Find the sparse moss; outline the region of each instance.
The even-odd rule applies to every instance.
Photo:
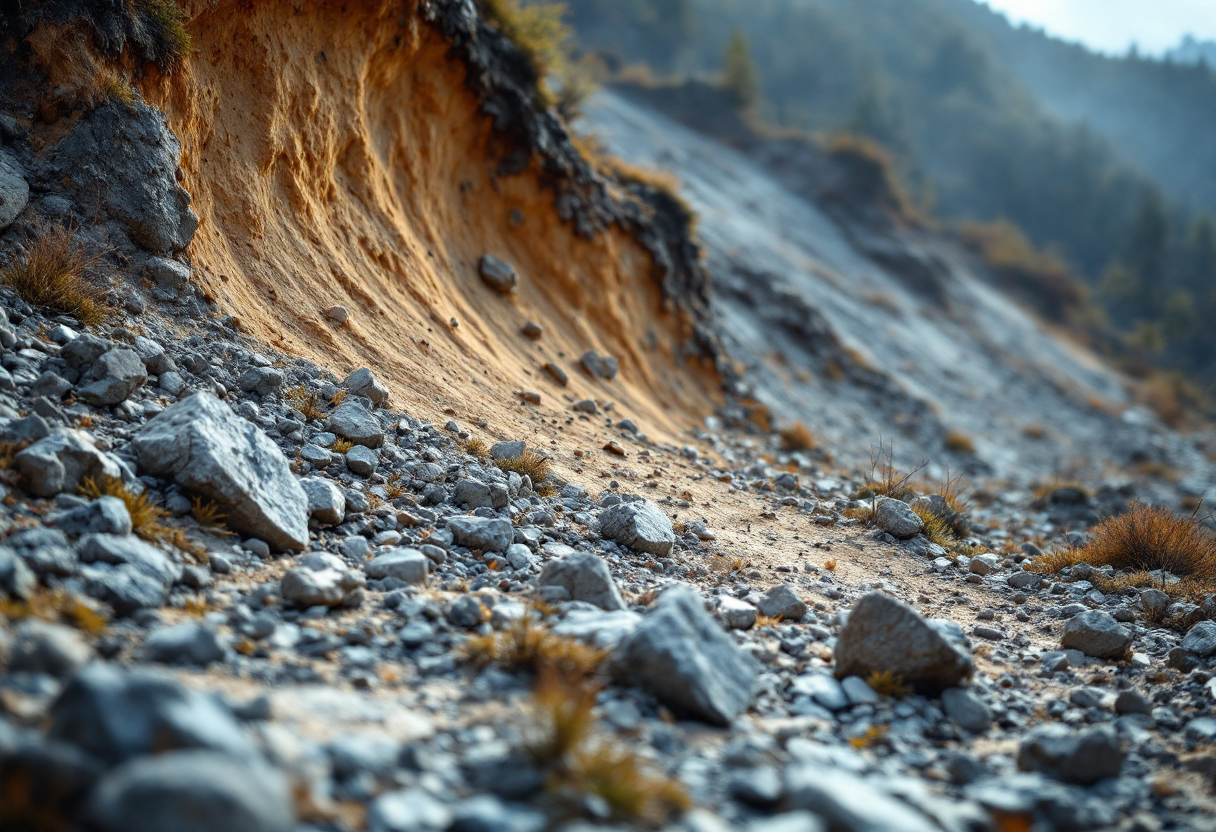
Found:
[[[110,313],[102,291],[87,280],[84,273],[95,265],[97,258],[86,255],[75,239],[73,229],[59,226],[43,233],[27,245],[25,256],[21,261],[0,271],[0,281],[12,288],[22,299],[32,304],[76,317],[85,326],[94,326],[104,322]]]

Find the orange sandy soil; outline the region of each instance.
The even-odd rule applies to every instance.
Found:
[[[448,43],[414,14],[387,0],[195,3],[191,22],[192,54],[171,76],[146,76],[141,93],[165,112],[183,147],[184,183],[202,222],[189,251],[207,295],[246,332],[285,352],[308,357],[339,375],[369,365],[392,389],[391,406],[442,424],[450,407],[465,426],[485,418],[488,438],[523,438],[541,447],[560,434],[552,424],[576,398],[615,402],[614,418],[631,417],[651,436],[674,436],[712,410],[718,379],[676,357],[686,323],[664,310],[649,253],[617,227],[584,240],[557,218],[552,192],[542,189],[535,169],[507,178],[496,176],[492,124],[464,83],[464,68],[447,57]],[[517,294],[504,298],[481,284],[476,263],[487,252],[512,262],[522,278]],[[576,368],[576,360],[589,348],[618,357],[621,372],[613,382],[596,381]],[[570,387],[562,390],[540,368],[548,360],[560,364],[570,376]],[[324,317],[325,308],[347,306],[352,320],[340,328]],[[544,326],[544,338],[533,343],[518,333],[527,319]],[[541,409],[522,406],[514,393],[526,389],[542,393]]]

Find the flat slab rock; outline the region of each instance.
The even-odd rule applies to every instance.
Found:
[[[924,619],[909,606],[884,594],[875,592],[865,595],[854,605],[840,633],[835,649],[836,675],[841,678],[852,676],[866,677],[872,673],[890,671],[918,689],[933,692],[956,686],[972,675],[974,668],[968,640],[960,627],[949,621]]]
[[[263,540],[277,550],[299,551],[308,543],[309,499],[280,450],[259,428],[236,415],[226,404],[207,393],[199,393],[175,404],[147,423],[131,442],[142,470],[154,475],[173,479],[184,490],[214,501],[227,516],[227,525],[236,530]]]

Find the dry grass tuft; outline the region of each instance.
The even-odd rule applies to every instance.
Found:
[[[886,671],[874,671],[866,677],[867,684],[877,693],[885,697],[901,699],[913,693],[913,688],[904,682],[903,677],[888,670]]]
[[[330,398],[330,406],[336,407],[343,402],[348,394],[347,389],[341,389]]]
[[[862,750],[885,744],[887,739],[888,729],[886,725],[871,725],[862,735],[850,738],[849,742],[852,747],[858,750]]]
[[[227,518],[227,514],[221,511],[216,502],[199,497],[194,497],[191,502],[191,513],[199,525],[222,535],[229,535],[234,534],[224,527],[224,522]]]
[[[31,618],[67,624],[90,636],[100,635],[106,628],[106,618],[80,598],[61,589],[39,588],[27,602],[15,599],[0,599],[0,615],[9,621],[14,622]]]
[[[975,446],[971,437],[959,430],[953,429],[948,431],[943,440],[944,447],[948,450],[958,453],[966,453],[971,454],[975,452]]]
[[[796,421],[784,427],[780,432],[782,450],[788,451],[813,450],[816,446],[816,441],[808,428],[800,421]]]
[[[1042,573],[1052,573],[1082,562],[1096,566],[1109,565],[1119,570],[1145,573],[1160,570],[1191,581],[1194,585],[1210,585],[1216,582],[1216,535],[1202,525],[1195,512],[1189,516],[1178,515],[1164,507],[1134,503],[1126,513],[1107,518],[1091,531],[1092,539],[1085,546],[1036,558],[1029,569]]]
[[[837,567],[837,560],[834,558],[825,561],[823,565],[826,570],[834,572]]]
[[[99,480],[87,477],[81,481],[79,489],[81,495],[91,499],[107,496],[116,497],[123,502],[131,519],[133,532],[146,541],[170,545],[201,559],[207,554],[204,548],[188,538],[183,530],[164,524],[170,513],[154,503],[147,492],[137,494],[129,490],[121,480],[113,477],[103,477]]]
[[[460,444],[462,451],[478,460],[483,462],[489,459],[489,448],[487,444],[483,439],[476,437],[473,437]]]
[[[658,827],[689,808],[691,803],[684,789],[678,782],[659,773],[635,753],[598,734],[593,710],[598,689],[545,672],[541,677],[533,699],[533,721],[526,747],[535,762],[546,770],[546,789],[557,798],[577,806],[583,805],[589,796],[599,797],[608,808],[612,820],[636,827]]]
[[[288,389],[284,395],[285,400],[305,417],[307,421],[321,420],[326,417],[327,411],[323,405],[320,395],[314,391],[310,391],[301,385]]]
[[[26,245],[25,259],[0,271],[0,281],[14,290],[19,297],[31,304],[73,316],[86,326],[94,326],[103,323],[110,314],[103,292],[86,279],[85,273],[95,265],[98,257],[85,254],[74,238],[73,229],[66,227],[54,227]]]
[[[509,670],[535,673],[550,672],[567,679],[584,679],[595,674],[606,660],[608,652],[587,646],[578,641],[553,634],[547,626],[530,615],[526,615],[502,631],[482,636],[475,636],[466,641],[460,649],[461,658],[473,664],[483,666],[494,664]]]
[[[768,616],[761,614],[757,614],[753,627],[757,629],[770,627],[774,627],[780,624],[782,620],[782,616]]]
[[[342,438],[337,438],[330,449],[333,453],[345,454],[353,448],[355,443],[349,440]]]
[[[523,454],[513,459],[504,459],[492,460],[493,464],[502,470],[529,477],[536,492],[542,496],[546,496],[553,491],[552,487],[547,481],[549,473],[550,459],[532,451],[525,450]]]

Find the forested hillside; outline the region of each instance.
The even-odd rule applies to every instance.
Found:
[[[866,135],[887,149],[912,203],[926,215],[951,224],[1003,222],[997,227],[963,229],[976,247],[1008,255],[1021,249],[1017,228],[1040,250],[1049,251],[1087,287],[1095,303],[1083,314],[1086,331],[1109,333],[1128,353],[1212,381],[1214,342],[1199,323],[1216,313],[1216,224],[1205,214],[1216,208],[1216,145],[1201,138],[1216,135],[1216,73],[1204,64],[1099,56],[1026,28],[1013,28],[1005,19],[971,0],[571,0],[568,17],[584,49],[602,52],[610,65],[643,63],[656,78],[723,76],[728,54],[736,86],[741,55],[753,64],[756,87],[739,91],[740,104],[767,125],[808,130],[829,137],[843,133]]]

